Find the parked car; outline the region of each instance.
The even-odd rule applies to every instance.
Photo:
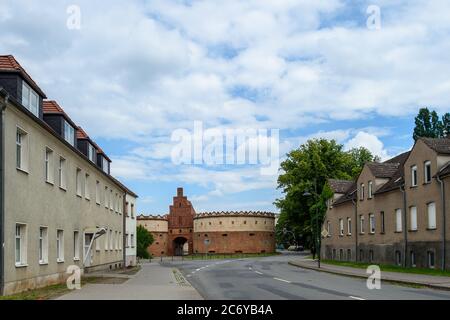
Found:
[[[304,247],[299,245],[297,246],[293,245],[288,247],[288,251],[304,251]]]

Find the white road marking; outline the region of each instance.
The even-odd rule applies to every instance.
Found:
[[[273,278],[274,280],[283,281],[281,282],[291,283],[291,281],[286,280],[278,278]]]
[[[249,267],[249,270],[252,270],[252,267]]]
[[[253,271],[258,274],[263,275],[263,273],[258,271]]]
[[[202,269],[200,268],[199,268],[194,271],[200,271]]]
[[[350,296],[349,297],[356,300],[367,300],[365,299],[360,297]]]

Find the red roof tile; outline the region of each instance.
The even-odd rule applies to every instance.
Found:
[[[79,126],[78,126],[76,134],[77,135],[77,139],[90,139],[86,132]]]
[[[44,100],[43,103],[43,113],[57,113],[66,115],[64,111],[59,105],[56,101],[52,100]]]
[[[37,91],[45,98],[47,98],[45,94],[31,77],[12,55],[0,55],[0,71],[16,72],[20,73],[25,80]]]

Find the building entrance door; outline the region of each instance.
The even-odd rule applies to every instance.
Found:
[[[187,239],[183,237],[179,237],[175,239],[173,244],[174,250],[174,255],[177,256],[187,255],[189,252],[189,244]]]
[[[91,266],[92,262],[93,262],[92,259],[93,254],[92,253],[93,250],[91,248],[90,253],[89,250],[93,238],[93,234],[91,233],[86,233],[84,236],[84,254],[85,266],[87,267]],[[89,254],[89,256],[86,260],[86,256]]]

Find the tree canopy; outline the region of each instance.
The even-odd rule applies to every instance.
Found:
[[[288,237],[283,232],[283,227],[293,231],[297,236],[297,242],[302,243],[310,248],[312,244],[312,235],[322,223],[323,216],[326,210],[326,202],[333,193],[326,182],[329,178],[351,180],[357,177],[366,161],[380,161],[377,157],[373,156],[368,149],[362,147],[344,151],[343,146],[334,140],[318,139],[311,139],[297,149],[293,150],[287,154],[287,159],[280,164],[282,172],[278,178],[278,188],[282,190],[284,196],[276,200],[275,204],[280,210],[280,216],[277,228],[277,237],[280,242],[287,241]],[[306,191],[311,195],[305,195]]]
[[[139,225],[137,228],[137,256],[141,258],[146,259],[150,258],[150,254],[148,253],[147,249],[154,241],[154,239],[151,233],[144,228],[143,226]]]
[[[414,141],[420,137],[439,138],[444,137],[450,133],[450,113],[445,113],[440,119],[435,110],[431,111],[427,108],[421,108],[418,114],[415,118],[415,126],[413,134]]]

